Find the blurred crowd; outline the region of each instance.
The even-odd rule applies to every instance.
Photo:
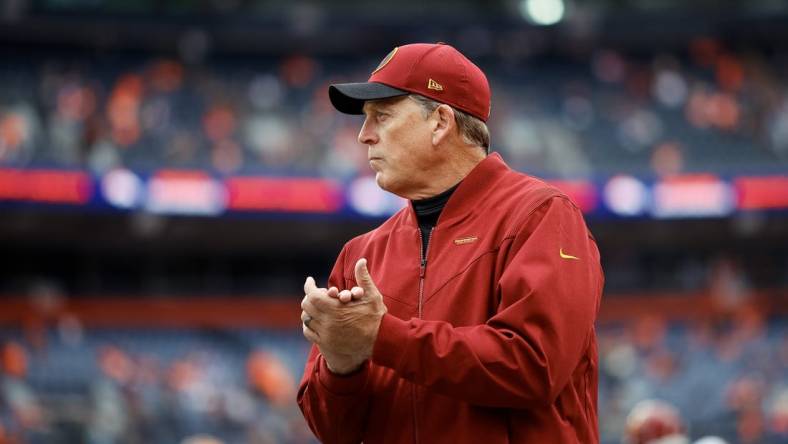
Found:
[[[295,404],[295,393],[309,346],[298,330],[247,330],[169,329],[87,328],[75,317],[57,309],[58,295],[40,289],[31,301],[39,314],[28,319],[21,328],[0,330],[0,443],[205,443],[314,443]],[[703,443],[777,444],[788,441],[788,318],[768,310],[737,263],[723,257],[712,264],[705,282],[708,306],[698,318],[654,310],[601,321],[598,328],[600,378],[599,389],[600,430],[603,443],[650,444],[683,444],[714,435]]]
[[[219,56],[190,57],[187,50],[174,58],[118,52],[100,55],[31,52],[6,55],[0,71],[0,166],[51,166],[85,168],[99,173],[121,166],[143,171],[162,168],[203,168],[226,174],[239,172],[325,175],[342,178],[366,173],[366,152],[356,141],[360,120],[336,113],[327,101],[326,86],[332,82],[364,80],[378,61],[380,55],[321,57],[295,55],[283,57]],[[488,74],[493,90],[491,125],[494,147],[517,169],[555,176],[580,176],[621,172],[664,175],[686,172],[773,168],[788,165],[788,64],[783,53],[727,48],[709,37],[690,41],[682,54],[659,53],[631,55],[611,49],[561,56],[530,56],[516,52],[479,56],[476,60]]]
[[[190,439],[212,439],[211,443],[315,443],[295,404],[295,390],[307,349],[301,344],[289,350],[281,344],[253,348],[239,360],[231,346],[219,346],[204,332],[193,330],[171,332],[86,330],[78,343],[54,331],[46,345],[38,348],[6,332],[2,352],[2,384],[0,388],[0,443],[191,443]],[[688,440],[713,435],[732,443],[784,443],[788,438],[788,319],[766,321],[748,310],[726,319],[675,324],[654,316],[623,325],[605,325],[600,327],[600,429],[603,443],[647,444],[672,433],[681,433]],[[632,416],[645,400],[669,404],[676,414],[656,417],[657,424],[632,426]],[[297,343],[299,332],[291,332],[287,341]]]
[[[151,332],[135,331],[84,331],[78,327],[79,337],[75,338],[73,326],[49,332],[45,344],[33,345],[9,332],[0,350],[2,366],[2,385],[0,389],[0,443],[76,443],[101,444],[124,443],[204,443],[250,443],[263,444],[315,442],[295,404],[296,381],[303,365],[305,348],[302,344],[286,349],[297,338],[288,331],[287,338],[268,345],[240,345],[217,344],[216,340],[234,333],[219,334],[195,330]]]
[[[788,441],[788,319],[770,314],[764,303],[756,298],[750,282],[736,262],[723,257],[712,264],[706,283],[709,302],[702,316],[676,321],[658,313],[641,315],[625,323],[604,325],[599,336],[600,362],[600,423],[602,438],[612,443],[623,436],[626,444],[687,444],[689,437],[713,436],[723,441],[710,441],[706,443],[778,444]]]
[[[783,443],[788,441],[788,324],[785,319],[768,322],[754,310],[744,310],[738,313],[712,320],[675,324],[657,316],[639,319],[626,326],[611,326],[600,333],[600,425],[603,442],[621,442],[619,436],[630,437],[630,444],[646,444],[652,441],[644,439],[634,439],[641,431],[627,423],[627,417],[643,400],[658,400],[674,408],[676,420],[668,418],[663,435],[651,435],[651,440],[675,432],[696,438],[711,435],[722,437],[731,443]],[[684,444],[689,441],[664,441]]]

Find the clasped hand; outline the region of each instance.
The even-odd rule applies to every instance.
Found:
[[[354,270],[357,286],[351,289],[325,288],[318,288],[313,278],[308,276],[304,285],[305,296],[301,304],[302,310],[303,334],[311,342],[317,346],[331,371],[340,374],[349,373],[360,367],[371,355],[381,320],[387,309],[380,294],[369,273],[366,264],[366,259],[362,258],[356,262]]]

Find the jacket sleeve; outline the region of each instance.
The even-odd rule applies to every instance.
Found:
[[[382,320],[372,357],[373,363],[394,369],[401,377],[451,397],[481,406],[523,408],[551,405],[569,381],[573,372],[583,358],[594,335],[594,323],[599,306],[603,282],[598,250],[585,225],[580,211],[564,197],[553,197],[532,212],[512,238],[508,252],[499,259],[504,263],[496,289],[500,302],[496,314],[483,325],[453,327],[449,322],[415,319],[405,321],[387,314]]]
[[[337,375],[331,372],[317,347],[313,345],[311,349],[297,395],[297,402],[311,430],[322,443],[361,443],[370,397],[365,388],[370,366],[368,361],[357,371],[350,375]],[[329,279],[329,286],[337,286],[340,290],[347,288],[344,273],[347,244],[337,259]]]

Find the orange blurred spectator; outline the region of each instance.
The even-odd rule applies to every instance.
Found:
[[[208,110],[203,117],[203,126],[206,136],[212,141],[217,142],[229,138],[233,133],[236,127],[236,117],[234,112],[229,106],[223,105],[217,105]]]
[[[2,366],[3,373],[6,377],[1,387],[2,391],[2,398],[12,411],[14,419],[23,429],[36,429],[42,426],[44,422],[44,413],[36,395],[24,380],[27,375],[27,353],[23,346],[13,341],[7,341],[2,348]]]
[[[688,121],[693,125],[699,128],[717,127],[719,129],[731,131],[738,128],[740,119],[740,107],[738,102],[732,94],[725,93],[712,92],[701,86],[693,89],[687,102],[685,109],[685,114]]]
[[[292,56],[284,61],[281,65],[280,70],[280,75],[289,87],[303,88],[313,81],[318,72],[319,65],[311,58],[303,56]]]
[[[737,424],[737,431],[740,444],[754,444],[761,443],[766,431],[765,428],[765,420],[763,416],[763,412],[759,409],[750,409],[739,413]]]
[[[673,141],[661,143],[657,145],[652,154],[651,159],[651,166],[657,175],[662,176],[672,176],[681,173],[684,167],[684,158],[680,144]]]
[[[13,113],[9,113],[4,115],[0,115],[0,161],[10,157],[24,142],[28,137],[29,128],[25,119],[20,115]]]
[[[91,88],[76,84],[71,84],[58,91],[57,102],[57,112],[60,117],[70,121],[83,121],[89,117],[95,110],[96,106],[96,99],[95,94]]]
[[[662,349],[650,355],[646,362],[646,371],[652,378],[663,384],[669,384],[672,377],[675,376],[678,366],[677,357],[667,349]]]
[[[272,404],[282,407],[293,404],[295,399],[295,381],[291,372],[275,355],[262,350],[258,350],[251,353],[247,361],[247,370],[250,385],[268,398]]]
[[[709,275],[709,291],[716,308],[724,313],[733,313],[743,307],[750,298],[751,294],[748,284],[743,274],[739,265],[732,259],[728,257],[720,257],[713,262],[710,268]]]
[[[152,88],[160,92],[172,92],[180,88],[183,81],[183,67],[179,62],[172,60],[160,60],[152,64],[149,70],[150,83]]]
[[[143,82],[139,75],[131,74],[126,74],[118,80],[110,96],[107,106],[107,110],[109,122],[112,128],[112,136],[114,141],[122,147],[127,147],[137,142],[140,136],[140,131],[139,112],[141,104],[143,91]]]
[[[725,90],[728,91],[735,92],[740,90],[744,81],[744,70],[741,63],[738,58],[731,54],[721,54],[716,61],[716,76],[718,84]]]
[[[640,351],[652,351],[658,348],[663,342],[665,336],[666,330],[665,320],[658,316],[654,315],[650,315],[639,318],[632,327],[632,342]]]
[[[702,37],[694,39],[690,43],[690,54],[695,63],[703,67],[712,67],[720,51],[720,46],[719,42],[712,38],[708,37]]]
[[[3,372],[7,375],[24,380],[27,374],[27,354],[24,348],[19,344],[12,341],[4,343],[2,350],[2,362]]]
[[[200,379],[200,370],[193,361],[187,358],[174,361],[169,369],[168,380],[169,386],[177,391],[182,392],[188,391],[190,387]]]
[[[99,363],[102,373],[121,385],[126,384],[131,381],[131,379],[134,374],[133,362],[127,355],[127,354],[117,347],[113,346],[104,346],[99,353]]]

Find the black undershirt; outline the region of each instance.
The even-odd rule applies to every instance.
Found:
[[[411,201],[415,212],[422,236],[422,260],[426,260],[426,253],[431,231],[435,226],[442,211],[452,194],[460,184],[458,184],[443,192],[435,196],[424,199]]]

